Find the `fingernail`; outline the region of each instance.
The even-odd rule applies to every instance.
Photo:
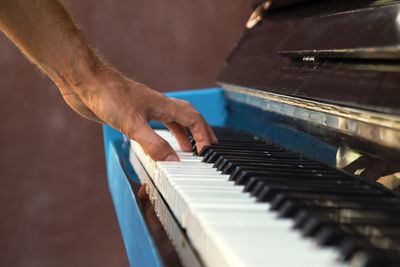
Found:
[[[179,161],[179,159],[176,155],[172,154],[168,155],[165,159],[165,161]]]

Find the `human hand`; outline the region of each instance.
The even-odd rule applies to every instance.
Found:
[[[189,102],[168,97],[126,77],[109,67],[105,67],[88,82],[73,87],[64,85],[59,87],[64,98],[71,108],[84,117],[100,123],[105,123],[118,130],[139,143],[154,161],[166,160],[173,161],[178,159],[177,154],[167,142],[154,132],[148,124],[151,120],[164,123],[175,136],[180,146],[182,151],[191,151],[192,147],[187,134],[185,127],[190,129],[196,142],[199,151],[206,145],[217,143],[217,139],[210,127],[201,115]]]

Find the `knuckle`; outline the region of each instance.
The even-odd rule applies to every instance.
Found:
[[[189,101],[184,100],[176,99],[178,102],[184,105],[191,105]]]
[[[192,118],[194,123],[199,124],[203,123],[202,122],[202,117],[200,113],[196,110],[192,113]]]
[[[199,124],[194,124],[192,128],[191,129],[194,136],[197,142],[202,142],[206,140],[206,136],[202,130],[202,129]]]
[[[200,111],[199,113],[196,109],[193,108],[190,112],[190,116],[194,119],[198,121],[201,117]]]
[[[167,146],[168,144],[164,139],[160,138],[153,138],[155,139],[151,140],[147,148],[147,152],[151,155],[157,155],[163,152]]]
[[[142,126],[143,127],[146,123],[146,121],[138,114],[132,114],[131,116],[127,116],[116,121],[116,128],[129,137],[135,140]]]
[[[184,100],[180,100],[180,102],[183,106],[184,108],[189,109],[194,109],[193,105],[188,101]]]
[[[193,112],[194,116],[199,117],[201,117],[201,115],[199,111],[193,108]]]

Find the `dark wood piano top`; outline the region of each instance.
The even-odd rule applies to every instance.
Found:
[[[330,103],[393,114],[400,114],[400,1],[380,1],[381,5],[376,1],[341,1],[272,1],[271,9],[264,12],[262,21],[250,29],[246,29],[229,58],[218,80],[223,83],[232,84],[255,89]]]

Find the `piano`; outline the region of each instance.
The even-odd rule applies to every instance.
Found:
[[[172,145],[180,157],[181,162],[154,162],[144,153],[139,144],[108,126],[103,127],[108,182],[129,261],[131,266],[385,266],[400,266],[400,1],[349,0],[263,0],[249,3],[254,10],[217,81],[219,87],[170,93],[166,95],[190,101],[215,130],[219,143],[197,151],[194,139],[192,152],[181,152],[172,134],[159,123],[151,122],[151,126]]]

